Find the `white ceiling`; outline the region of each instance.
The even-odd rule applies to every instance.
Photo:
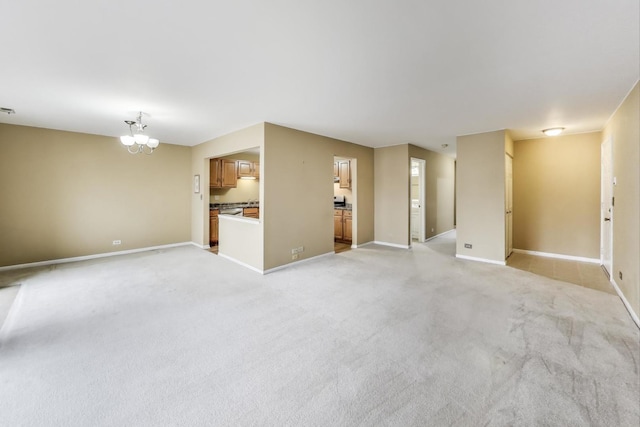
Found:
[[[564,126],[569,134],[600,130],[638,79],[640,59],[639,1],[633,0],[485,0],[480,2],[445,0],[270,0],[183,0],[179,2],[150,0],[22,0],[3,3],[0,16],[3,39],[0,51],[0,107],[15,108],[17,115],[0,115],[0,122],[115,136],[128,132],[123,120],[134,118],[137,109],[147,112],[148,133],[167,143],[194,145],[263,120],[373,147],[410,143],[453,155],[456,136],[506,128],[512,129],[515,139],[539,137],[541,128]]]

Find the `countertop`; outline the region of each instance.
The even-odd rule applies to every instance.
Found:
[[[246,208],[253,207],[257,208],[259,207],[259,203],[249,203],[243,202],[245,203],[210,203],[210,210],[217,209],[225,209],[242,208]]]

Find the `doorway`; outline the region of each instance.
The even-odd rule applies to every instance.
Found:
[[[612,270],[612,236],[613,218],[613,191],[614,181],[612,175],[612,141],[610,136],[601,145],[601,264],[609,278]]]
[[[334,156],[333,170],[334,218],[334,252],[338,253],[347,251],[351,249],[357,241],[357,206],[356,202],[357,198],[357,159],[338,156]]]
[[[425,242],[425,180],[425,175],[426,161],[422,159],[411,158],[410,179],[411,194],[410,195],[410,226],[411,242],[416,241],[421,243]]]

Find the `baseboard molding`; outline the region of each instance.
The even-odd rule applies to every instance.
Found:
[[[385,242],[379,241],[373,241],[371,243],[383,246],[385,246],[403,249],[410,249],[410,246],[408,245],[404,245],[392,243]]]
[[[246,263],[229,256],[222,253],[218,253],[218,256],[225,259],[235,263],[239,265],[249,269],[260,274],[265,274],[264,270],[261,270]]]
[[[456,258],[467,260],[482,262],[492,264],[504,266],[506,265],[506,261],[499,261],[481,258],[468,256],[464,255],[456,254]]]
[[[598,259],[583,257],[573,256],[561,254],[550,253],[534,251],[518,249],[513,249],[513,253],[519,253],[532,255],[552,258],[583,262],[591,263],[600,264],[600,259]]]
[[[155,246],[135,249],[112,252],[83,256],[58,259],[14,265],[0,267],[0,272],[5,271],[25,268],[45,266],[66,263],[82,261],[108,257],[142,252],[184,246],[194,245],[197,247],[202,247],[192,242],[182,242],[179,243]]]
[[[361,244],[352,244],[351,248],[354,249],[359,248],[373,244],[375,243],[373,241],[369,241]]]
[[[425,242],[427,242],[431,240],[435,239],[444,235],[452,232],[455,231],[455,227],[454,229],[449,230],[439,234],[426,239],[425,238]]]
[[[624,295],[614,279],[611,276],[610,281],[619,297],[622,301],[625,307],[638,328],[640,329],[640,320],[638,316],[634,311],[629,302]]]
[[[279,266],[266,270],[264,270],[263,274],[267,274],[280,270],[287,268],[316,259],[325,257],[335,255],[335,251],[332,251],[327,253],[303,259],[290,263],[289,263]]]

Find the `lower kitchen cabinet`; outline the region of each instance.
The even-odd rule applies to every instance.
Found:
[[[258,219],[259,217],[259,208],[257,207],[250,207],[246,208],[243,208],[243,216],[245,217]]]
[[[219,236],[218,238],[219,220],[218,215],[220,210],[214,209],[210,211],[210,246],[215,246],[218,244]]]
[[[334,209],[334,240],[339,241],[348,242],[352,242],[352,211],[348,210]]]

